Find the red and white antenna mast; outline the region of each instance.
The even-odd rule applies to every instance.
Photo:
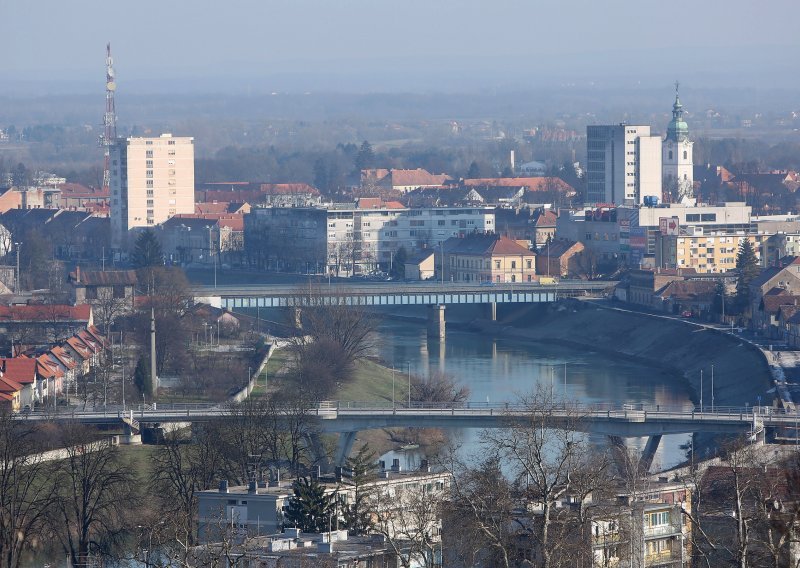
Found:
[[[110,42],[107,46],[106,69],[106,106],[103,120],[104,132],[100,139],[100,143],[104,150],[103,190],[108,190],[110,183],[110,147],[114,142],[117,136],[116,131],[116,118],[114,97],[114,93],[116,89],[115,77],[111,53]]]

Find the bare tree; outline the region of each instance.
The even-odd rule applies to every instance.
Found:
[[[73,564],[85,563],[90,557],[110,554],[120,542],[132,520],[130,512],[136,502],[136,483],[130,468],[122,459],[117,448],[105,440],[100,440],[87,428],[76,425],[61,428],[59,441],[66,454],[66,458],[60,462],[56,475],[58,493],[52,509],[52,529]]]
[[[44,448],[37,428],[29,423],[20,423],[4,411],[0,416],[0,568],[17,568],[21,565],[23,552],[41,547],[45,544],[42,536],[48,510],[54,501],[55,487],[51,473],[52,465],[44,460],[41,452]]]
[[[205,426],[195,428],[194,439],[191,443],[184,442],[178,432],[165,435],[163,442],[151,457],[152,475],[150,487],[158,502],[161,518],[168,521],[168,529],[162,532],[160,542],[163,546],[174,550],[170,557],[185,561],[188,556],[190,548],[196,545],[196,530],[195,521],[197,513],[198,498],[197,493],[207,489],[213,485],[215,479],[224,468],[224,462],[219,441],[220,430],[214,426]]]
[[[381,488],[376,490],[374,500],[375,529],[382,534],[404,568],[415,566],[431,567],[440,566],[439,557],[441,553],[441,512],[447,495],[446,491],[427,490],[427,483],[399,483],[391,489]]]
[[[576,433],[580,414],[566,402],[555,400],[551,391],[540,386],[533,394],[522,399],[527,412],[524,418],[515,417],[505,429],[484,432],[482,436],[487,453],[497,455],[507,467],[525,502],[538,507],[541,511],[539,522],[535,524],[533,537],[542,568],[550,568],[553,564],[553,552],[554,544],[551,533],[558,500],[576,489],[575,480],[586,464],[584,460],[590,452],[584,435]]]

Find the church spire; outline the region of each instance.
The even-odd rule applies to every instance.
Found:
[[[673,105],[672,118],[668,126],[666,139],[669,141],[678,142],[682,142],[688,138],[688,126],[683,117],[683,107],[679,98],[679,82],[675,81],[675,101]]]

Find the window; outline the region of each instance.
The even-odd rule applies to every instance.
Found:
[[[688,153],[685,149],[683,152],[683,158],[684,160],[688,159]]]
[[[531,267],[532,269],[532,261],[531,259],[527,259],[526,262],[526,268],[530,269]],[[530,276],[529,277],[530,279]]]
[[[148,178],[152,178],[153,176],[153,170],[146,170],[146,177]]]
[[[668,159],[671,160],[673,159],[673,153],[671,149],[668,153]]]
[[[501,261],[499,260],[495,260],[495,268],[499,269],[501,266]]]
[[[516,261],[511,261],[511,269],[516,269]]]
[[[168,145],[175,145],[175,141],[173,140],[169,140],[168,143]]]
[[[153,160],[147,160],[146,163],[146,167],[149,168],[153,168]]]

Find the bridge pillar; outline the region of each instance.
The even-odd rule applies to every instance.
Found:
[[[297,307],[291,307],[291,321],[295,328],[295,329],[300,330],[302,329],[302,312],[301,308]]]
[[[610,441],[618,470],[622,476],[637,475],[646,475],[650,469],[661,441],[662,435],[656,434],[648,437],[647,441],[641,455],[637,457],[625,442],[624,438],[617,436],[609,436]]]
[[[485,308],[485,319],[492,321],[497,321],[497,307],[496,302],[491,302],[484,304]]]
[[[436,337],[444,340],[446,332],[445,309],[445,305],[439,304],[429,306],[428,315],[428,337]]]
[[[353,431],[354,432],[344,432],[340,433],[338,438],[334,465],[336,466],[342,467],[346,465],[346,461],[351,451],[356,439],[357,432]]]

